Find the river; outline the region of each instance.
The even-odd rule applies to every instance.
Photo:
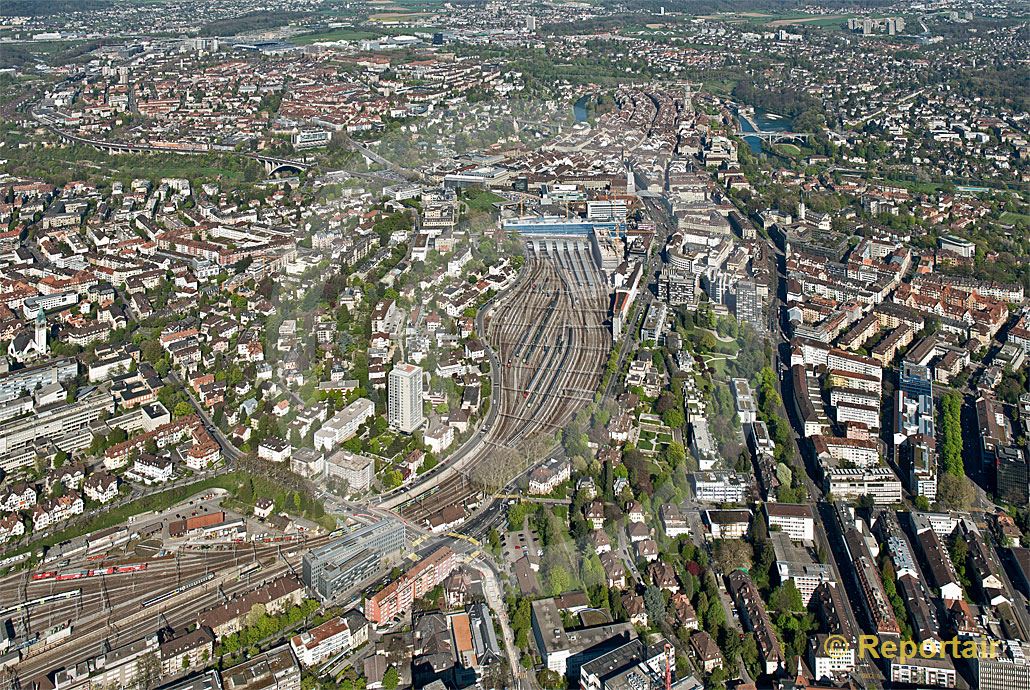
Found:
[[[591,98],[593,94],[585,94],[578,99],[574,104],[573,109],[576,123],[585,122],[588,120],[587,104]]]
[[[752,119],[758,126],[759,131],[767,132],[790,131],[792,123],[789,118],[771,113],[757,108]],[[745,135],[744,138],[752,152],[757,154],[761,152],[762,144],[761,140],[756,137],[749,137]],[[756,131],[749,120],[738,115],[737,119],[742,132],[752,132]]]

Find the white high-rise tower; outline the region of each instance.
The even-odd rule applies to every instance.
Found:
[[[391,370],[388,382],[388,420],[390,425],[404,433],[411,433],[424,423],[422,392],[422,369],[414,364],[400,363]]]

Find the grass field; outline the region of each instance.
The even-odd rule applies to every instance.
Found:
[[[716,80],[705,80],[702,85],[703,89],[711,93],[720,95],[729,96],[738,82],[732,79],[718,79]]]
[[[1006,212],[1002,214],[1000,219],[1002,223],[1010,223],[1025,226],[1030,226],[1030,215],[1028,215],[1010,212]]]
[[[745,24],[758,27],[782,28],[788,26],[807,26],[823,28],[837,28],[851,16],[858,16],[845,14],[825,15],[816,15],[799,12],[774,12],[770,13],[754,12],[743,12],[739,13],[723,13],[701,17],[737,24]]]
[[[181,487],[150,495],[117,508],[103,510],[91,518],[74,526],[60,530],[30,545],[25,545],[12,550],[4,555],[11,555],[44,547],[49,547],[95,531],[126,523],[130,517],[148,512],[160,512],[196,494],[215,488],[220,488],[232,492],[238,490],[240,477],[236,472],[206,479]]]
[[[411,12],[433,10],[441,8],[446,2],[446,0],[385,0],[385,2],[370,2],[374,5],[391,10],[398,8],[402,10]]]
[[[408,13],[399,13],[390,12],[386,13],[374,14],[369,17],[369,22],[376,22],[409,21],[426,18],[433,16],[431,13],[416,12]]]
[[[775,150],[783,155],[793,158],[797,158],[801,156],[801,149],[796,145],[788,143],[781,143],[773,145]]]
[[[492,205],[497,202],[504,201],[502,197],[485,190],[481,190],[475,193],[470,193],[465,201],[471,211],[488,212],[492,211]]]
[[[768,22],[768,26],[775,27],[779,27],[791,25],[800,25],[826,27],[836,27],[841,25],[848,17],[848,15],[826,15],[820,16],[803,15],[780,18]]]

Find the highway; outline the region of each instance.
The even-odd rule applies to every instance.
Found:
[[[422,173],[403,167],[389,160],[363,144],[350,137],[346,137],[349,143],[365,157],[369,160],[373,161],[387,168],[388,170],[409,180],[417,180],[425,178]]]

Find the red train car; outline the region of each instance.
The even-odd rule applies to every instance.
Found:
[[[132,564],[115,567],[115,573],[127,573],[144,571],[148,568],[146,563],[139,563],[137,564]]]
[[[89,571],[80,571],[65,573],[58,574],[55,579],[58,581],[74,580],[79,579],[84,577],[88,577]]]

